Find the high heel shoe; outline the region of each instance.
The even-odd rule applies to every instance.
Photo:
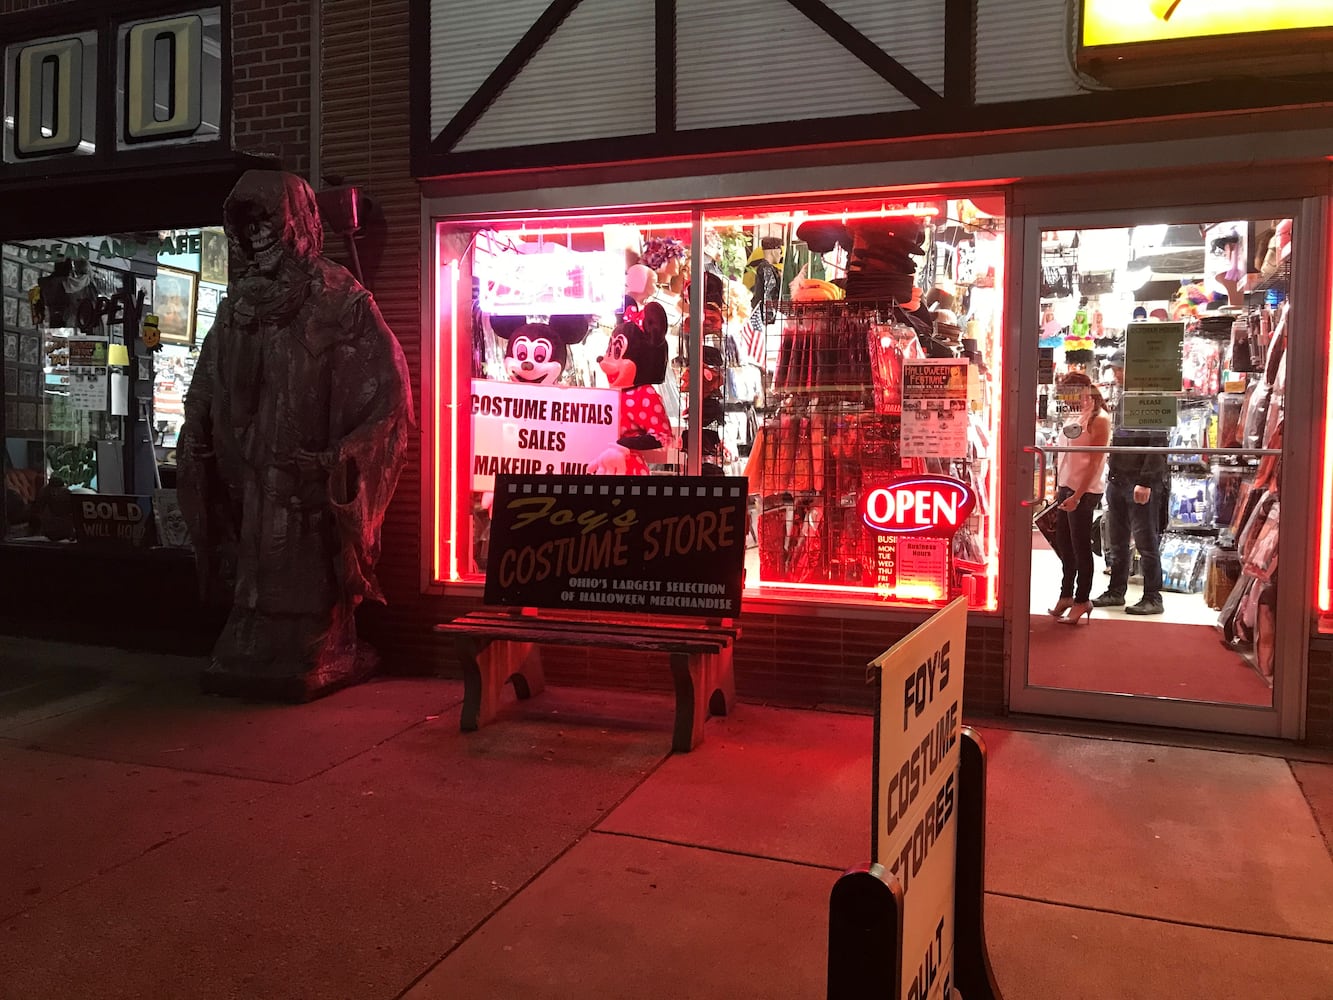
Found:
[[[1055,618],[1059,618],[1063,616],[1068,609],[1074,606],[1075,602],[1072,597],[1060,597],[1055,607],[1048,609],[1048,613]]]
[[[1089,624],[1094,606],[1090,600],[1085,602],[1073,603],[1069,609],[1067,616],[1063,617],[1057,618],[1057,622],[1068,625],[1078,625],[1080,621],[1085,615]]]

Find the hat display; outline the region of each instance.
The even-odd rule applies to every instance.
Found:
[[[797,237],[806,243],[811,252],[821,254],[831,252],[835,247],[840,245],[846,250],[851,250],[855,238],[847,226],[831,221],[810,221],[802,222],[796,231]]]
[[[894,220],[888,224],[882,219],[856,226],[855,243],[845,288],[848,298],[871,299],[890,299],[905,303],[913,298],[917,263],[912,258],[924,254],[925,232],[918,221]]]

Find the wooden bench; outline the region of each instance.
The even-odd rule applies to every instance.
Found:
[[[734,703],[733,648],[740,629],[723,622],[630,615],[607,615],[594,618],[585,613],[525,610],[479,610],[434,627],[437,634],[452,636],[463,659],[464,683],[461,730],[474,731],[496,717],[505,683],[512,681],[517,698],[528,699],[545,689],[540,653],[542,646],[598,647],[668,655],[674,685],[675,709],[672,749],[687,753],[702,741],[707,715],[728,715]]]

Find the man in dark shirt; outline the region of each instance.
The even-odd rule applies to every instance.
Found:
[[[1124,453],[1112,450],[1109,457],[1106,499],[1108,532],[1107,559],[1110,570],[1110,582],[1107,591],[1094,599],[1093,604],[1099,607],[1124,606],[1132,560],[1129,547],[1131,535],[1138,553],[1143,582],[1142,597],[1138,603],[1126,607],[1126,613],[1133,615],[1158,615],[1164,612],[1161,590],[1162,577],[1159,548],[1162,515],[1165,511],[1167,483],[1165,455],[1161,454]],[[1165,446],[1169,443],[1166,431],[1128,429],[1123,426],[1123,404],[1117,407],[1111,445],[1115,447],[1148,447]],[[1108,363],[1118,384],[1123,380],[1123,355],[1116,354]]]

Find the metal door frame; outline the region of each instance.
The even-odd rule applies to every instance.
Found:
[[[1008,515],[1003,575],[1008,613],[1008,707],[1015,712],[1295,739],[1303,737],[1306,684],[1317,531],[1320,433],[1316,433],[1329,333],[1324,325],[1328,295],[1329,198],[1321,194],[1302,198],[1255,202],[1201,203],[1184,207],[1051,212],[1014,215],[1008,251],[1009,354],[1013,376],[1005,402],[1013,414],[1004,420],[1010,432],[1005,452],[1006,466],[1017,474],[1005,477],[1002,494]],[[1021,504],[1030,496],[1036,462],[1025,449],[1034,445],[1037,385],[1037,354],[1040,323],[1039,283],[1042,231],[1157,224],[1190,224],[1205,219],[1287,218],[1293,218],[1295,242],[1284,410],[1283,479],[1273,703],[1271,707],[1238,706],[1119,694],[1030,687],[1027,683],[1029,647],[1032,509]]]

